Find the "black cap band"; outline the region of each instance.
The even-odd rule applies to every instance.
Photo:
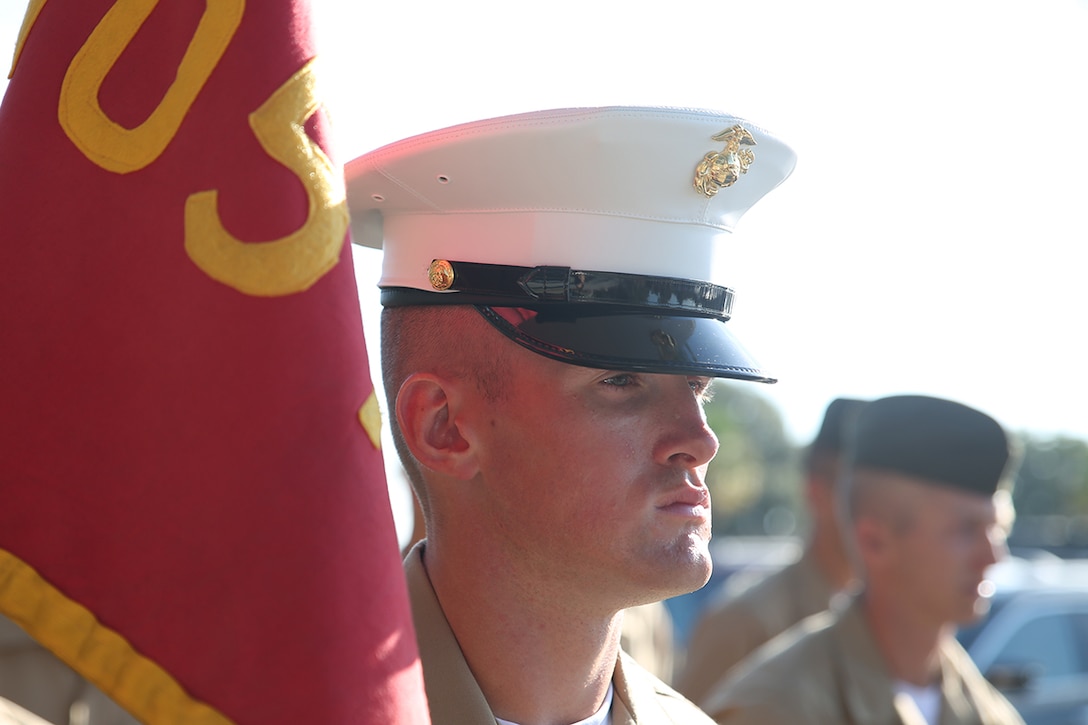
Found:
[[[495,306],[513,306],[539,309],[543,306],[583,304],[636,308],[642,311],[710,317],[725,321],[731,317],[734,293],[731,289],[706,282],[668,277],[607,272],[574,270],[569,267],[547,266],[529,267],[437,260],[431,266],[442,265],[440,286],[433,291],[404,288],[386,288],[382,290],[382,305],[389,306],[448,304],[483,304]]]

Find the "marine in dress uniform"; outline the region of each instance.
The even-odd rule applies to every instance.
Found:
[[[714,249],[727,246],[739,216],[786,178],[796,162],[793,152],[773,134],[736,116],[698,109],[607,107],[550,110],[473,122],[399,141],[353,160],[345,170],[354,241],[384,248],[381,280],[383,372],[394,439],[424,513],[427,537],[407,555],[406,572],[434,725],[550,721],[597,723],[710,723],[703,713],[619,650],[623,610],[697,589],[709,578],[709,497],[703,477],[718,444],[702,413],[702,398],[712,377],[774,382],[731,332],[733,290],[710,280]]]
[[[834,489],[846,424],[864,403],[859,399],[837,398],[828,405],[819,431],[806,452],[805,469],[813,527],[812,533],[798,559],[709,609],[698,621],[692,631],[681,675],[676,679],[676,688],[693,701],[700,703],[727,673],[761,645],[806,617],[827,609],[833,597],[849,583],[850,563],[841,541],[840,528],[834,514]]]
[[[1002,525],[994,500],[1008,482],[1011,442],[993,418],[959,403],[925,396],[894,396],[869,403],[858,416],[847,480],[848,504],[866,586],[843,606],[809,617],[758,649],[705,700],[703,708],[719,722],[734,725],[901,723],[905,725],[1018,724],[1024,722],[1014,708],[983,676],[954,637],[955,626],[969,621],[979,605],[978,584],[1004,548]],[[860,478],[868,476],[866,485],[884,488],[863,494]],[[885,497],[884,501],[861,501],[866,494]],[[887,516],[880,525],[866,519]]]

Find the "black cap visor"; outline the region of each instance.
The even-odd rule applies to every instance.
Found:
[[[725,326],[731,314],[733,291],[704,281],[551,266],[523,267],[434,259],[429,274],[434,291],[401,287],[383,287],[382,302],[386,306],[458,304],[475,306],[502,334],[532,351],[563,362],[601,369],[722,377],[770,383],[777,381],[762,371],[758,364]]]
[[[648,314],[643,311],[579,307],[576,311],[555,307],[534,310],[523,308],[476,305],[477,309],[495,327],[513,341],[539,354],[564,362],[595,368],[671,374],[685,374],[772,383],[777,381],[760,369],[758,363],[736,339],[721,319],[696,316]]]

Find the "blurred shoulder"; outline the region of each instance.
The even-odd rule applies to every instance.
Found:
[[[1016,724],[1022,725],[1024,721],[1008,699],[986,679],[970,656],[954,638],[942,643],[941,654],[943,666],[953,671],[960,690],[969,700],[984,722]]]
[[[773,610],[777,605],[784,603],[783,599],[790,589],[790,584],[797,574],[801,561],[795,561],[768,574],[755,576],[732,588],[723,589],[721,593],[708,607],[701,619],[705,623],[715,626],[737,622],[761,622],[768,617],[769,608]]]
[[[734,670],[703,702],[705,711],[719,722],[739,723],[754,722],[806,722],[808,713],[819,710],[821,704],[835,688],[833,669],[828,666],[834,657],[834,649],[832,625],[836,619],[832,612],[822,612],[809,617],[764,644]],[[789,697],[782,697],[787,690]]]

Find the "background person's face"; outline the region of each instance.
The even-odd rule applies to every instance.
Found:
[[[913,511],[913,521],[893,540],[898,553],[889,580],[903,599],[911,604],[918,616],[927,618],[935,624],[966,623],[975,617],[979,598],[978,589],[988,567],[1004,554],[1003,540],[997,532],[994,502],[987,497],[915,481],[903,481],[909,492]]]

